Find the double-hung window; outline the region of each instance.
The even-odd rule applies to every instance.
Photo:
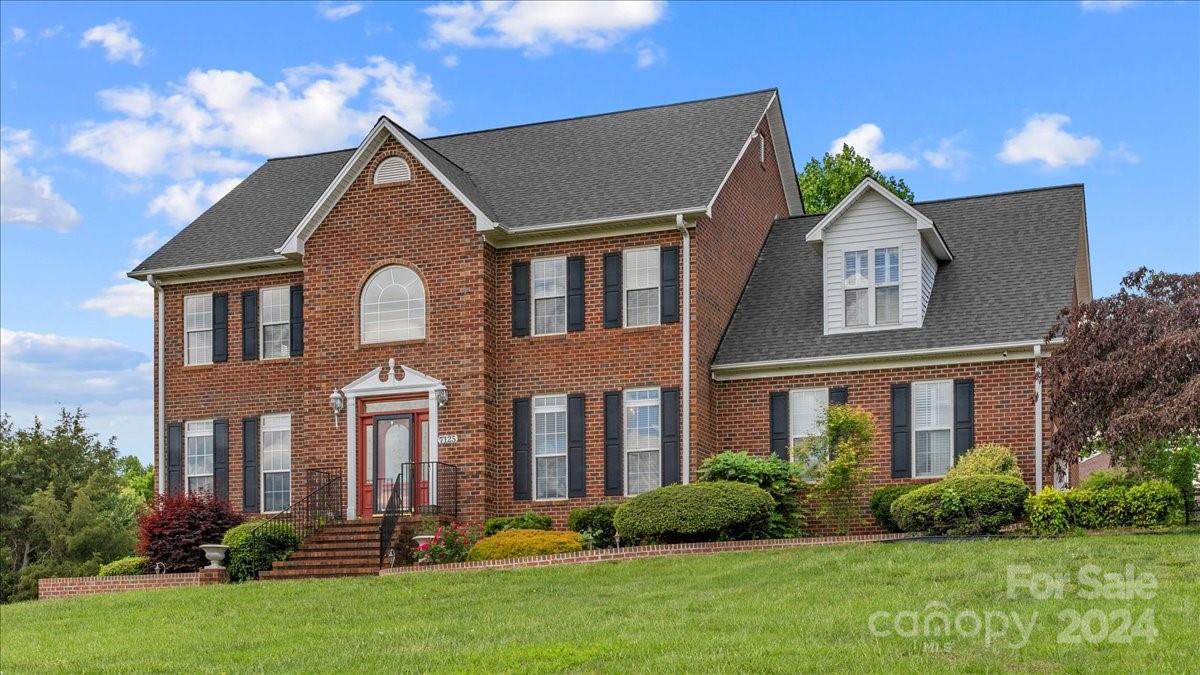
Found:
[[[912,383],[913,419],[913,456],[914,478],[944,476],[953,463],[952,433],[953,417],[953,382],[949,380]]]
[[[899,324],[900,320],[900,295],[899,248],[894,246],[889,248],[878,248],[874,250],[875,314],[875,325]]]
[[[806,461],[811,465],[819,462],[822,458],[795,454],[806,452],[806,441],[824,435],[824,422],[828,407],[829,392],[827,388],[793,389],[789,394],[789,432],[792,461]]]
[[[290,356],[290,287],[262,288],[260,303],[260,315],[262,354],[262,359],[286,358]]]
[[[184,300],[185,324],[185,365],[207,364],[212,363],[213,351],[212,308],[212,295],[208,294],[187,296]]]
[[[277,512],[290,506],[291,444],[290,414],[272,414],[261,417],[261,446],[262,450],[261,487],[264,512]]]
[[[535,488],[535,499],[564,499],[568,497],[567,448],[567,395],[562,395],[533,396],[533,481]]]
[[[624,391],[624,458],[626,495],[633,496],[661,486],[661,394],[659,388],[628,390]]]
[[[531,269],[533,296],[533,335],[565,334],[567,327],[567,277],[565,256],[556,258],[536,259],[532,261]]]
[[[623,257],[624,326],[631,327],[657,325],[661,322],[660,303],[661,299],[660,284],[660,252],[658,247],[624,250]]]
[[[868,251],[861,250],[844,252],[844,292],[845,326],[850,327],[860,327],[869,325]]]
[[[187,492],[191,493],[200,492],[212,492],[214,487],[213,468],[213,423],[211,419],[206,421],[190,421],[185,424],[186,452],[185,471]]]

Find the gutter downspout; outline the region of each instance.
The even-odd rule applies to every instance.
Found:
[[[690,327],[691,323],[690,300],[690,234],[681,212],[676,217],[676,226],[682,236],[682,293],[683,297],[682,308],[682,373],[681,394],[683,402],[682,407],[682,426],[681,433],[683,470],[681,474],[682,484],[690,483],[691,459],[690,436],[690,381],[691,377],[690,362]]]
[[[1043,466],[1044,462],[1043,451],[1043,417],[1042,382],[1042,368],[1040,360],[1042,354],[1041,345],[1033,345],[1033,352],[1035,363],[1035,486],[1035,493],[1040,493],[1043,487]]]
[[[165,389],[164,362],[163,358],[165,325],[164,292],[162,285],[154,275],[150,273],[145,280],[155,289],[156,323],[156,349],[155,353],[157,394],[156,398],[155,441],[155,461],[157,472],[157,492],[161,494],[165,492],[166,485],[164,441]]]

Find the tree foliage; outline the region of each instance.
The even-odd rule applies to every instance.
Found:
[[[814,504],[817,516],[830,522],[838,534],[848,534],[852,520],[858,512],[872,472],[867,463],[876,429],[873,415],[866,410],[846,405],[833,405],[828,408],[824,422],[825,434],[806,441],[797,451],[797,455],[808,459],[803,470],[807,478],[812,481],[808,491],[808,499]]]
[[[1082,450],[1100,446],[1112,454],[1114,464],[1137,467],[1161,441],[1196,435],[1200,429],[1200,274],[1168,274],[1141,268],[1126,276],[1118,293],[1062,310],[1046,339],[1065,338],[1065,344],[1046,360],[1044,378],[1049,393],[1048,408],[1056,426],[1051,441],[1051,457],[1070,463],[1078,459]]]
[[[806,213],[816,214],[829,212],[866,177],[870,176],[897,196],[907,202],[914,202],[914,195],[903,179],[885,175],[872,166],[869,158],[859,155],[849,144],[843,144],[841,152],[836,155],[826,153],[822,159],[812,158],[808,161],[798,179]]]

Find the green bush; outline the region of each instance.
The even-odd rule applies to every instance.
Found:
[[[1018,479],[1022,477],[1014,454],[1006,447],[995,444],[983,444],[971,449],[961,457],[947,473],[946,478],[954,478],[971,475],[1000,474],[1014,476]]]
[[[1066,492],[1065,497],[1070,521],[1073,525],[1087,529],[1099,529],[1125,526],[1130,524],[1126,495],[1128,491],[1126,487],[1105,481],[1097,484],[1110,486],[1097,489],[1076,488]]]
[[[577,532],[551,531],[536,529],[508,529],[480,540],[472,546],[467,556],[468,561],[496,560],[581,551],[583,547],[582,537]]]
[[[1151,527],[1169,524],[1182,514],[1183,500],[1178,488],[1165,480],[1152,480],[1132,487],[1127,491],[1125,501],[1131,524],[1137,527]]]
[[[1128,488],[1138,483],[1136,479],[1124,469],[1115,468],[1095,471],[1081,482],[1076,489],[1094,491],[1115,488]]]
[[[1037,494],[1030,496],[1026,502],[1026,509],[1031,530],[1039,536],[1053,536],[1061,534],[1071,529],[1068,504],[1064,492],[1051,487],[1047,487]]]
[[[807,440],[792,451],[803,460],[800,464],[807,480],[806,498],[813,507],[815,516],[832,525],[837,534],[848,534],[852,523],[858,515],[873,469],[868,463],[876,430],[874,417],[869,411],[849,405],[832,405],[827,409],[824,421],[825,434]]]
[[[138,575],[147,573],[148,561],[148,557],[133,555],[117,559],[100,567],[98,572],[98,576]]]
[[[922,484],[890,485],[876,490],[872,495],[869,501],[870,508],[878,523],[888,532],[901,532],[900,528],[892,517],[891,510],[892,503],[901,496],[922,486]]]
[[[286,523],[276,523],[261,527],[264,524],[260,521],[246,523],[232,528],[225,533],[222,543],[229,547],[226,563],[230,579],[234,581],[242,581],[256,578],[259,572],[270,569],[273,562],[284,559],[299,547],[300,541],[294,529]]]
[[[892,517],[903,532],[927,532],[933,534],[968,535],[994,533],[1020,519],[1024,512],[1024,505],[1029,492],[1023,481],[1010,475],[982,474],[947,479],[921,487],[897,498],[892,505]]]
[[[614,518],[614,524],[623,541],[647,544],[747,539],[765,536],[775,501],[764,489],[749,484],[729,481],[713,481],[663,487],[639,495],[619,507]]]
[[[548,516],[541,515],[529,510],[524,515],[501,517],[495,517],[487,519],[484,524],[484,537],[491,536],[504,530],[515,529],[550,530],[552,526],[552,519]]]
[[[804,484],[798,465],[774,456],[765,457],[753,456],[745,452],[726,451],[706,459],[698,469],[699,481],[732,481],[755,485],[767,491],[776,502],[768,526],[767,536],[771,538],[787,538],[799,536],[806,528],[801,499]]]
[[[616,544],[616,531],[613,521],[618,504],[606,503],[587,508],[573,509],[568,515],[568,529],[580,533],[590,548],[613,548]]]

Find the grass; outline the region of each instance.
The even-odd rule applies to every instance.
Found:
[[[1,608],[0,671],[342,672],[347,671],[901,671],[1184,672],[1200,664],[1200,532],[1169,534],[858,545],[656,559],[510,571],[456,572],[318,581],[272,582],[132,593],[20,604]],[[963,611],[1017,613],[1026,624],[1038,614],[1027,645],[1012,648],[1016,630],[988,644],[982,635],[927,639],[872,635],[868,623],[875,612],[924,611],[929,602],[944,602],[953,618]],[[1075,574],[1088,563],[1121,574],[1127,564],[1158,579],[1153,599],[1082,600],[1078,581],[1067,584],[1062,599],[1036,600],[1025,591],[1010,599],[1005,587],[1009,565],[1028,565],[1036,572]],[[1129,609],[1134,619],[1151,608],[1157,638],[1061,644],[1057,636],[1068,625],[1059,612],[1095,610],[1106,613]],[[1103,626],[1093,622],[1091,637]]]

